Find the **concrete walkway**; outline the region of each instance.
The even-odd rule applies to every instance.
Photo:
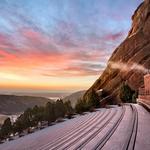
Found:
[[[141,106],[140,105],[136,105],[136,107],[138,111],[138,128],[136,142],[135,146],[135,150],[150,150],[150,113]]]

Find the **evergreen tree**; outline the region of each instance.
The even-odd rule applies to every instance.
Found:
[[[14,133],[18,132],[19,134],[22,133],[25,128],[24,125],[25,127],[24,123],[24,119],[23,114],[19,116],[16,121],[13,125],[13,127]]]
[[[33,110],[31,108],[27,108],[29,109],[25,110],[25,112],[19,116],[13,126],[14,130],[14,132],[18,132],[19,133],[23,132],[23,130],[28,129],[26,128],[32,127],[36,125],[34,118]]]
[[[124,102],[132,102],[132,97],[134,93],[134,91],[125,83],[123,83],[120,88],[120,92],[119,95],[120,99]]]
[[[93,108],[98,107],[99,107],[100,103],[99,102],[99,97],[95,90],[93,89],[92,89],[88,96],[86,101],[90,108],[91,107],[95,107]]]
[[[0,129],[0,144],[1,142],[4,138],[1,131]]]
[[[10,118],[7,118],[4,122],[1,128],[0,134],[1,132],[1,137],[5,138],[9,137],[10,133],[11,135],[12,129],[12,124]]]
[[[32,127],[34,125],[33,120],[32,110],[33,109],[29,108],[24,112],[23,117],[24,128]]]
[[[36,108],[32,111],[36,111],[34,113],[34,121],[39,122],[44,121],[45,117],[44,118],[45,112],[45,107],[41,106],[37,107],[34,107]]]
[[[46,105],[45,109],[45,113],[44,117],[45,115],[45,120],[48,121],[48,124],[52,123],[51,122],[55,121],[56,117],[55,118],[54,104],[53,104],[50,102],[49,101]]]
[[[85,104],[83,100],[82,99],[78,99],[77,103],[75,107],[76,113],[82,114],[85,110]]]
[[[66,113],[68,118],[71,118],[73,113],[73,109],[71,105],[71,102],[69,100],[64,103]]]
[[[37,125],[40,119],[40,116],[39,118],[40,115],[39,116],[40,113],[40,108],[36,105],[35,105],[32,110],[33,120],[34,124]]]
[[[73,109],[71,105],[71,102],[69,100],[64,103],[66,113],[68,114],[72,114],[73,113]]]
[[[61,100],[57,100],[55,104],[55,114],[56,118],[63,117],[64,117],[66,112],[65,111],[65,107],[62,100],[60,99]]]

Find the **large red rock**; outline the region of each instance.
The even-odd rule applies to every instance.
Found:
[[[119,46],[113,53],[108,62],[108,64],[105,70],[100,77],[85,94],[84,97],[86,97],[90,91],[90,89],[94,89],[96,90],[103,89],[109,93],[110,94],[115,94],[117,98],[116,97],[116,102],[120,101],[118,97],[118,93],[120,85],[121,85],[122,81],[126,81],[130,87],[134,90],[138,90],[139,87],[143,85],[143,76],[146,72],[147,70],[145,69],[150,69],[150,0],[145,0],[137,9],[132,17],[132,26],[127,37]]]

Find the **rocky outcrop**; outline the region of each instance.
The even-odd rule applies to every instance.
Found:
[[[122,81],[126,81],[130,87],[134,90],[138,90],[139,87],[143,85],[143,76],[146,72],[146,69],[150,69],[150,0],[145,0],[137,9],[132,17],[132,21],[133,21],[131,29],[127,37],[113,53],[110,59],[109,59],[107,67],[100,77],[92,86],[86,93],[84,96],[85,97],[87,96],[91,89],[99,90],[100,89],[104,89],[107,93],[111,94],[113,93],[117,98],[116,97],[116,102],[120,101],[119,100],[118,95],[119,88],[122,82]]]

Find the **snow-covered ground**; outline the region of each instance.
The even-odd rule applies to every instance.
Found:
[[[133,117],[133,110],[128,104],[123,107],[115,107],[107,109],[103,108],[104,109],[98,109],[97,111],[80,116],[78,116],[70,120],[65,121],[46,128],[42,130],[36,132],[12,141],[10,141],[0,145],[0,150],[63,150],[63,149],[67,150],[82,149],[86,150],[90,150],[94,149],[96,145],[100,144],[101,141],[105,142],[102,149],[105,150],[111,149],[114,150],[120,150],[124,144],[128,139],[128,134],[130,135],[131,124]],[[140,150],[140,148],[144,147],[144,150],[149,150],[150,144],[149,140],[150,138],[150,130],[149,126],[150,122],[150,117],[149,113],[143,107],[139,105],[134,105],[138,113],[138,126],[136,139],[135,146],[135,150]]]

